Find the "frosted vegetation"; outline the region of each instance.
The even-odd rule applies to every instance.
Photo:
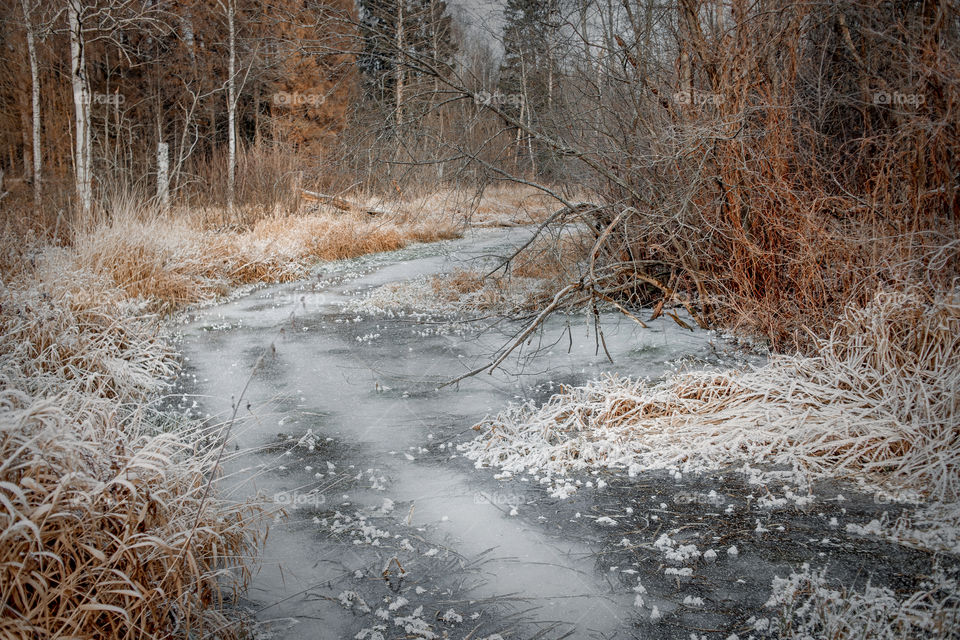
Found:
[[[618,467],[634,475],[649,469],[696,471],[759,461],[792,469],[803,482],[826,476],[857,479],[868,489],[891,491],[912,490],[939,501],[955,502],[960,494],[960,469],[953,462],[960,382],[960,299],[951,295],[930,303],[912,294],[879,294],[866,309],[849,308],[829,338],[819,342],[816,356],[773,355],[767,364],[743,370],[687,371],[657,384],[611,376],[556,394],[545,405],[518,405],[478,426],[484,434],[463,449],[476,463],[518,472],[531,468],[556,473],[600,467]]]

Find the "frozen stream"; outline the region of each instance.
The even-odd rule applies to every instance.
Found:
[[[463,239],[322,266],[311,280],[263,288],[231,302],[197,312],[181,329],[185,369],[177,389],[197,398],[196,411],[224,420],[250,377],[232,435],[239,454],[228,465],[235,496],[263,493],[286,505],[289,515],[272,523],[262,562],[243,605],[255,614],[261,638],[376,638],[427,637],[582,638],[689,637],[683,626],[650,627],[649,614],[636,608],[632,588],[641,558],[615,556],[616,542],[640,527],[634,522],[609,531],[596,524],[597,517],[622,510],[642,489],[654,504],[681,504],[650,488],[668,484],[663,478],[641,478],[636,485],[611,475],[606,492],[587,492],[590,476],[580,479],[584,489],[568,500],[556,500],[534,477],[499,482],[492,470],[478,470],[456,453],[455,444],[471,437],[470,426],[516,399],[544,399],[562,383],[579,383],[608,371],[655,378],[670,370],[678,359],[716,361],[715,335],[683,330],[668,318],[643,329],[614,314],[604,317],[605,340],[615,364],[597,354],[590,316],[555,317],[520,357],[511,357],[502,372],[466,379],[455,388],[436,389],[437,385],[481,364],[523,323],[444,323],[442,318],[411,315],[388,317],[344,312],[344,303],[380,285],[449,270],[490,253],[504,253],[529,230],[473,232]],[[718,587],[716,601],[764,601],[770,578],[765,572],[747,593]],[[722,627],[723,616],[674,614],[693,628]],[[651,593],[651,599],[670,612],[667,594]],[[743,566],[744,575],[758,573],[751,561]],[[814,519],[804,525],[816,531],[823,523]],[[525,358],[538,347],[538,358]]]

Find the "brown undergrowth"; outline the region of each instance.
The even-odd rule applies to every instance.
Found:
[[[226,500],[216,492],[216,443],[222,424],[205,430],[186,423],[165,432],[152,417],[152,400],[160,389],[159,379],[176,373],[174,355],[158,329],[157,317],[146,315],[109,276],[83,267],[72,249],[24,246],[4,249],[8,265],[0,295],[0,599],[4,603],[0,635],[11,638],[171,638],[221,628],[220,637],[234,636],[235,628],[221,615],[221,588],[242,588],[259,536],[260,505]]]

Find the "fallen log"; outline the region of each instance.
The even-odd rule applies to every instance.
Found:
[[[347,212],[361,211],[371,216],[388,215],[388,212],[382,210],[370,208],[348,200],[342,197],[301,189],[301,193],[303,198],[309,201],[317,202],[329,205],[339,210]]]

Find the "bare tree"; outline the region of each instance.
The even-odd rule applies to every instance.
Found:
[[[126,30],[134,30],[139,34],[160,35],[167,30],[166,20],[168,15],[163,5],[149,0],[127,0],[117,3],[99,4],[99,0],[67,0],[66,13],[71,62],[71,81],[73,97],[75,138],[74,151],[74,180],[77,212],[84,218],[91,213],[93,204],[93,134],[91,116],[94,100],[89,75],[87,52],[89,46],[95,42],[118,51],[121,56],[129,58]]]
[[[236,195],[237,132],[236,127],[237,94],[236,79],[236,9],[234,0],[228,0],[225,7],[221,1],[220,6],[225,12],[228,24],[228,68],[227,91],[228,133],[228,170],[227,203],[228,215],[233,218]]]
[[[32,174],[34,205],[36,210],[39,211],[42,203],[42,156],[41,133],[40,90],[39,68],[36,47],[36,35],[32,17],[32,8],[28,0],[19,0],[23,14],[27,44],[31,83],[31,107],[32,158],[33,168]]]
[[[90,214],[92,206],[92,145],[90,112],[92,99],[86,66],[83,20],[84,7],[81,0],[68,0],[67,10],[71,60],[71,77],[75,115],[75,145],[74,154],[75,192],[80,213],[85,218]]]

